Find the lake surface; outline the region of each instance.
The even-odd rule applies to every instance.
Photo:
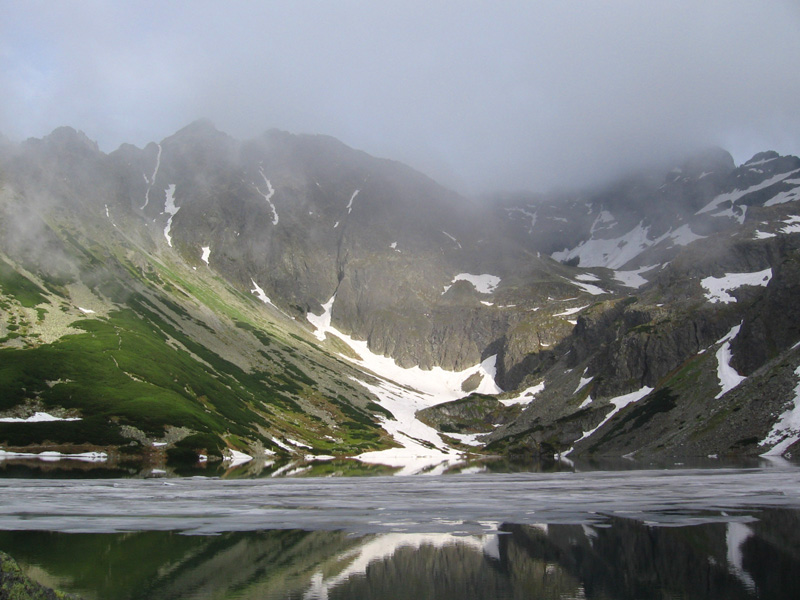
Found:
[[[486,473],[443,476],[220,480],[207,478],[135,479],[0,479],[0,548],[15,557],[30,575],[43,583],[93,599],[185,598],[189,599],[366,598],[561,598],[800,598],[800,468],[789,467],[491,474]]]

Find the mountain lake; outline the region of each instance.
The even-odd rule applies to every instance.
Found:
[[[29,577],[45,585],[92,600],[175,599],[494,599],[601,599],[776,599],[800,597],[800,468],[786,461],[762,461],[745,466],[702,468],[687,464],[664,468],[496,472],[475,466],[454,474],[404,477],[265,477],[247,478],[198,476],[133,478],[81,471],[77,473],[16,471],[5,464],[0,482],[0,549],[15,558]]]

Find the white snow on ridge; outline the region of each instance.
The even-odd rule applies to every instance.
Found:
[[[315,326],[316,330],[314,333],[318,340],[324,341],[326,336],[326,332],[332,331],[337,335],[341,335],[331,327],[331,319],[332,307],[335,300],[335,293],[326,304],[322,305],[323,311],[319,316],[309,312],[306,316],[308,321]]]
[[[209,262],[210,254],[211,251],[210,246],[204,246],[203,248],[202,246],[202,251],[201,260],[205,262],[206,264],[210,266]]]
[[[674,241],[674,243],[682,246],[686,246],[695,241],[700,239],[704,239],[706,236],[699,235],[694,233],[689,225],[690,224],[685,224],[669,233],[668,237]]]
[[[459,453],[448,447],[435,429],[424,424],[416,419],[415,414],[421,409],[461,398],[467,395],[461,387],[463,382],[476,374],[480,376],[480,382],[474,392],[495,395],[503,392],[495,383],[496,367],[496,355],[490,357],[479,364],[459,372],[447,371],[439,367],[427,371],[417,367],[405,368],[398,365],[392,358],[375,354],[369,349],[366,341],[356,340],[331,326],[331,314],[335,295],[323,307],[323,313],[319,315],[307,314],[307,320],[316,327],[315,336],[322,341],[328,332],[339,338],[351,348],[360,358],[356,359],[341,356],[374,374],[381,380],[376,384],[359,381],[361,385],[377,396],[381,405],[392,413],[395,419],[383,420],[383,427],[404,447],[382,451],[365,453],[355,458],[364,461],[405,467],[399,474],[410,474],[441,463],[459,461]]]
[[[721,390],[714,398],[718,399],[726,393],[740,384],[746,377],[741,376],[730,364],[732,356],[730,343],[739,333],[741,325],[737,325],[730,330],[727,334],[716,343],[722,343],[716,354],[718,365],[717,372]]]
[[[793,215],[782,221],[788,226],[782,228],[781,232],[785,234],[797,233],[800,232],[800,216]]]
[[[762,456],[781,456],[789,447],[800,439],[800,381],[794,389],[794,398],[790,407],[779,416],[765,439],[760,442],[758,446],[772,446],[768,451],[762,454]],[[800,366],[794,372],[796,376],[800,378]]]
[[[116,224],[110,215],[108,204],[105,204],[105,212],[106,216],[109,220],[113,226],[114,228],[118,228]]]
[[[580,381],[574,393],[572,394],[576,394],[589,383],[593,380],[593,377],[587,377],[589,378],[584,377],[588,368],[586,368],[580,379]]]
[[[459,249],[463,249],[460,243],[455,237],[448,233],[444,231],[442,231],[443,234],[449,238],[457,245]]]
[[[657,267],[659,265],[655,265],[651,266],[646,266],[639,269],[628,271],[614,271],[614,277],[626,287],[637,288],[637,289],[648,282],[648,280],[642,277],[641,273],[647,272]]]
[[[254,294],[264,303],[266,304],[275,305],[271,301],[266,295],[263,289],[256,283],[254,279],[251,278],[251,283],[253,284],[254,288],[249,291]]]
[[[273,225],[277,225],[279,221],[279,217],[276,208],[271,199],[275,192],[275,191],[269,179],[268,180],[261,166],[259,171],[267,187],[267,192],[262,192],[260,188],[254,184],[253,185],[258,193],[263,196],[270,207],[273,215],[272,221]]]
[[[598,215],[592,225],[590,231],[591,234],[593,234],[599,229],[601,225],[612,224],[617,222],[613,214],[606,210],[602,210]]]
[[[580,267],[605,267],[616,269],[623,266],[655,242],[648,238],[649,227],[644,227],[641,222],[637,226],[621,237],[610,239],[599,239],[593,238],[585,241],[574,248],[552,253],[552,258],[561,262],[578,257]]]
[[[583,291],[592,295],[598,295],[607,294],[607,291],[595,285],[578,281],[569,281],[572,283],[582,289]]]
[[[530,224],[528,227],[528,233],[533,235],[533,231],[537,218],[536,212],[531,212],[522,208],[516,207],[511,208],[505,208],[507,214],[511,215],[511,213],[517,212],[529,218],[530,220]]]
[[[164,235],[170,247],[172,247],[171,237],[170,232],[173,219],[180,207],[176,207],[174,197],[176,186],[175,184],[170,184],[165,192],[166,196],[164,212],[169,215],[167,223],[164,230]]]
[[[356,189],[352,195],[346,208],[348,208],[347,209],[349,215],[352,211],[353,202],[357,195],[359,194],[360,190]]]
[[[778,193],[765,203],[764,206],[768,207],[793,201],[800,200],[800,188],[796,187],[793,189]],[[796,180],[788,180],[784,183],[792,183]]]
[[[586,282],[593,282],[600,281],[599,277],[593,274],[589,273],[583,273],[575,276],[575,279]]]
[[[588,432],[584,432],[582,436],[574,443],[576,443],[591,436],[622,409],[630,404],[638,401],[650,394],[655,389],[646,386],[634,392],[613,398],[609,401],[614,407],[596,427]],[[567,451],[561,455],[566,456],[571,452],[574,446]]]
[[[12,417],[0,418],[0,422],[9,423],[29,423],[42,422],[65,421],[78,421],[82,419],[78,417],[62,418],[53,416],[45,412],[37,412],[33,415],[26,418],[20,418]]]
[[[149,194],[150,190],[154,184],[160,165],[161,156],[162,152],[162,148],[160,144],[157,144],[158,149],[157,154],[155,167],[152,175],[149,179],[146,175],[143,175],[145,180],[148,185],[145,196],[145,202],[140,208],[142,211],[149,203]]]
[[[501,281],[499,277],[488,274],[475,275],[467,273],[459,273],[454,277],[449,286],[445,286],[443,294],[447,292],[452,285],[461,280],[471,283],[479,293],[485,294],[489,294],[493,293]]]
[[[736,302],[736,298],[727,293],[733,290],[746,285],[753,286],[766,286],[772,278],[772,270],[769,268],[762,271],[751,273],[726,273],[724,277],[718,278],[710,276],[702,279],[701,284],[706,291],[705,295],[708,301],[712,303],[731,303]]]
[[[738,200],[747,195],[756,191],[767,188],[787,178],[800,172],[796,171],[778,174],[744,190],[735,190],[731,192],[720,194],[712,200],[704,207],[698,210],[696,214],[708,213],[717,210],[720,205],[729,201],[735,204]],[[721,216],[727,212],[716,216]]]
[[[569,316],[577,313],[588,307],[590,305],[586,305],[567,309],[563,312],[554,314],[555,317]]]
[[[538,384],[530,387],[524,390],[518,395],[514,397],[505,399],[498,399],[501,403],[507,406],[518,404],[528,404],[535,399],[535,397],[545,389],[545,383],[543,381]]]

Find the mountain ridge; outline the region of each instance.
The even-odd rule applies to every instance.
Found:
[[[85,135],[67,128],[3,151],[0,171],[2,186],[3,352],[23,367],[0,369],[0,381],[7,393],[0,414],[26,414],[47,407],[61,414],[110,415],[118,421],[95,439],[117,439],[114,443],[66,443],[61,446],[127,448],[130,454],[147,453],[163,438],[173,455],[222,455],[234,451],[263,456],[350,456],[369,450],[421,455],[452,462],[463,452],[525,454],[760,454],[793,438],[781,453],[790,453],[800,433],[789,414],[781,430],[781,415],[791,411],[800,327],[792,300],[797,284],[800,159],[765,151],[737,167],[726,151],[711,148],[657,174],[634,175],[594,191],[505,196],[485,205],[468,200],[396,161],[377,159],[326,136],[299,136],[275,130],[241,143],[206,122],[195,122],[160,142],[103,153]],[[44,352],[59,356],[66,338],[71,361],[81,357],[76,337],[111,334],[120,331],[117,351],[110,336],[96,355],[142,389],[160,390],[165,407],[185,406],[188,429],[179,410],[163,408],[168,417],[142,430],[138,410],[124,412],[111,394],[84,404],[59,391],[82,386],[59,373],[48,375],[56,385],[31,391],[28,357]],[[151,372],[121,350],[125,336],[152,336],[165,373]],[[398,388],[376,369],[383,354],[417,375]],[[29,445],[8,442],[26,438],[0,422],[0,443],[5,448],[50,447],[32,431]],[[489,403],[445,405],[478,389],[492,390],[508,411]],[[445,392],[433,392],[428,378],[442,369],[465,374]],[[493,431],[467,431],[457,412],[466,409],[472,422],[483,405]],[[439,404],[455,421],[417,421],[412,413]],[[42,336],[57,312],[78,319],[56,331]],[[729,389],[713,374],[731,372],[744,379]],[[124,443],[119,438],[125,426],[145,432]],[[204,390],[194,390],[190,381],[203,370]],[[178,373],[166,348],[172,348],[183,365]],[[98,397],[87,380],[80,391]],[[210,398],[225,395],[224,409]],[[236,393],[214,388],[215,379]],[[181,440],[168,432],[187,429]],[[149,334],[133,324],[149,323]]]

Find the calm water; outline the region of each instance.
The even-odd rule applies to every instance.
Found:
[[[418,599],[553,598],[645,599],[652,598],[800,598],[800,469],[788,467],[769,468],[560,473],[465,474],[442,477],[386,477],[226,480],[202,478],[162,479],[0,479],[0,548],[15,557],[32,577],[46,584],[93,599],[146,599],[409,598]]]

